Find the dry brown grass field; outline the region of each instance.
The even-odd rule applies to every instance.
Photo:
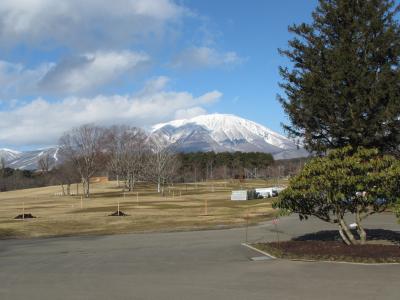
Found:
[[[60,186],[56,186],[7,192],[0,193],[0,238],[22,238],[75,235],[93,235],[153,231],[165,231],[207,229],[256,223],[271,218],[275,213],[271,206],[271,199],[265,199],[245,201],[230,201],[230,194],[233,189],[264,187],[275,185],[277,181],[251,180],[240,182],[232,180],[228,181],[214,181],[186,184],[179,184],[166,188],[164,196],[157,193],[154,185],[143,183],[138,184],[135,191],[123,193],[122,188],[118,187],[116,182],[98,183],[92,185],[91,199],[83,199],[81,209],[81,196],[55,196],[62,191]],[[23,207],[26,214],[30,213],[37,218],[32,219],[18,220],[13,218],[22,213]],[[109,215],[117,210],[119,200],[120,210],[129,215],[122,217],[113,217]]]

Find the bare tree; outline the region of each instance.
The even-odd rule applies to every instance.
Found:
[[[148,172],[150,179],[154,180],[157,184],[157,190],[159,194],[161,191],[161,187],[165,185],[166,183],[171,182],[173,178],[177,171],[179,162],[177,156],[173,150],[169,147],[150,139],[149,141],[151,148],[151,153],[147,165]]]
[[[48,154],[44,154],[46,155],[41,156],[38,161],[38,165],[42,173],[44,174],[48,173],[48,172],[50,168],[50,156]]]
[[[109,169],[119,177],[120,175],[125,181],[125,187],[127,187],[129,191],[133,190],[136,181],[143,177],[143,170],[148,152],[147,142],[146,144],[147,136],[144,131],[139,128],[121,125],[123,126],[114,126],[110,128],[108,136],[108,141],[110,157],[109,162]]]
[[[63,157],[72,162],[80,176],[82,181],[84,194],[87,199],[90,195],[90,179],[100,167],[105,155],[104,151],[105,133],[104,128],[86,124],[72,130],[64,134],[60,139],[60,152]]]
[[[80,175],[74,165],[72,161],[66,161],[53,170],[55,172],[53,172],[56,178],[61,185],[63,195],[71,195],[71,185],[74,183],[78,183],[80,180]],[[65,191],[64,185],[66,185],[66,189]]]

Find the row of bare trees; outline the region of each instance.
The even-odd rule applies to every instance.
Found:
[[[68,193],[72,181],[75,180],[78,174],[83,186],[83,193],[86,197],[90,197],[90,178],[94,176],[105,172],[116,177],[118,181],[123,181],[125,188],[131,192],[134,188],[136,182],[140,180],[151,181],[157,183],[157,191],[161,192],[162,186],[171,181],[178,166],[178,161],[174,152],[149,136],[140,128],[122,125],[117,125],[110,127],[102,127],[91,125],[84,125],[66,132],[60,139],[60,153],[63,160],[64,164],[59,167],[59,175],[61,180],[67,184]]]

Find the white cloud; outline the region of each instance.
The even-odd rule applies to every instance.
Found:
[[[154,92],[131,95],[98,96],[93,98],[84,98],[72,97],[56,102],[51,102],[41,98],[8,111],[0,111],[0,144],[17,146],[37,144],[48,145],[56,143],[61,134],[65,131],[85,123],[94,123],[104,125],[125,123],[140,126],[147,127],[160,122],[165,122],[175,118],[193,116],[205,112],[204,106],[219,100],[222,94],[216,90],[196,97],[187,92],[166,91],[162,90]]]
[[[155,93],[164,89],[169,82],[169,78],[165,76],[158,76],[160,77],[156,77],[148,81],[147,82],[144,87],[142,91],[138,94],[150,94]]]
[[[93,91],[114,81],[126,73],[137,71],[143,66],[150,62],[150,58],[147,54],[128,51],[100,51],[92,53],[68,58],[59,63],[44,63],[35,68],[30,69],[20,64],[16,64],[5,61],[0,61],[0,84],[2,88],[0,91],[0,95],[5,97],[26,95],[38,93],[46,94],[55,92],[58,94],[76,94]]]
[[[55,64],[51,63],[44,63],[34,68],[28,68],[21,64],[4,61],[0,61],[0,84],[1,88],[0,93],[1,96],[16,95],[24,95],[35,90],[40,80],[53,68]]]
[[[163,34],[166,24],[173,24],[180,20],[182,16],[190,14],[188,10],[171,0],[71,0],[56,1],[52,0],[1,0],[0,5],[0,41],[2,45],[14,45],[20,43],[39,46],[46,46],[55,42],[59,45],[64,46],[88,49],[100,45],[109,46],[111,42],[113,46],[132,44],[139,38],[150,35],[152,37]]]
[[[123,75],[125,73],[139,67],[144,64],[148,63],[150,59],[148,55],[141,53],[137,53],[130,51],[122,51],[120,52],[100,52],[90,53],[64,61],[53,68],[42,79],[39,84],[40,89],[46,91],[54,91],[62,93],[76,93],[94,90],[99,87],[111,82]]]
[[[175,68],[182,68],[186,69],[199,68],[220,67],[223,66],[227,67],[236,65],[242,63],[243,59],[235,52],[221,52],[213,48],[209,47],[193,47],[185,50],[175,57],[170,65]]]
[[[181,109],[175,112],[175,119],[188,119],[201,115],[206,114],[207,112],[203,107],[199,107],[198,106],[194,107],[186,109]]]

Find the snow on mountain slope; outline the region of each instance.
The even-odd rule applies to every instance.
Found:
[[[257,123],[233,115],[223,114],[210,114],[208,115],[203,115],[189,119],[178,120],[153,126],[152,135],[163,139],[168,143],[183,152],[203,151],[237,151],[250,152],[254,151],[271,153],[278,158],[290,158],[307,156],[307,152],[303,149],[298,149],[295,143],[283,136]]]
[[[5,162],[8,162],[12,160],[16,159],[21,156],[22,153],[18,151],[10,150],[12,149],[3,148],[1,149],[0,150],[0,159],[3,158],[4,158]]]
[[[302,148],[298,148],[295,143],[283,136],[257,123],[233,115],[223,114],[211,114],[195,117],[190,119],[178,120],[166,123],[154,125],[150,134],[152,139],[156,139],[159,143],[173,146],[175,150],[184,152],[209,151],[222,152],[226,151],[231,152],[235,151],[250,152],[264,152],[273,154],[275,159],[287,159],[308,156],[308,152]],[[50,168],[61,162],[58,153],[60,148],[56,147],[45,149],[21,152],[8,149],[0,149],[0,157],[4,157],[7,166],[16,169],[20,169],[35,170],[39,169],[38,161],[43,157],[49,155]]]
[[[7,166],[16,169],[36,170],[39,169],[38,161],[48,155],[49,159],[49,164],[50,168],[55,166],[59,159],[58,155],[59,147],[54,147],[52,148],[47,148],[45,149],[21,152],[19,156],[14,159],[7,161]]]

